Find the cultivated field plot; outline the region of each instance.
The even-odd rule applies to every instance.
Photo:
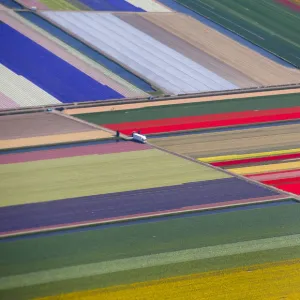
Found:
[[[112,134],[101,130],[97,128],[74,119],[55,113],[28,113],[30,114],[14,115],[0,116],[0,149],[6,149],[13,148],[34,146],[51,144],[72,142],[84,140],[91,140],[112,138]]]
[[[65,103],[82,102],[97,100],[116,99],[120,99],[133,93],[127,93],[125,87],[110,79],[103,74],[75,56],[53,41],[42,34],[37,30],[24,23],[20,17],[13,12],[7,11],[0,11],[1,42],[3,45],[0,50],[0,82],[1,92],[10,102],[4,101],[4,103],[0,102],[0,109],[29,106],[45,105]]]
[[[298,83],[300,80],[300,72],[283,66],[252,50],[244,46],[223,34],[196,20],[183,14],[175,13],[166,13],[132,14],[128,13],[124,14],[119,13],[114,15],[138,29],[146,33],[162,43],[175,50],[236,85],[241,88],[257,86],[262,86],[292,83]],[[221,47],[216,47],[216,45],[221,45]]]
[[[279,56],[298,67],[300,67],[300,59],[299,55],[300,47],[300,37],[298,31],[300,24],[299,13],[289,9],[277,1],[271,0],[255,0],[251,1],[235,0],[223,0],[225,1],[211,0],[206,1],[200,0],[175,0],[200,14],[225,27],[237,33],[248,40],[257,45]]]
[[[26,7],[30,7],[34,6],[40,10],[47,10],[51,9],[58,10],[83,10],[112,11],[117,11],[140,12],[147,11],[162,12],[171,11],[167,7],[161,4],[155,0],[120,0],[116,1],[112,0],[76,0],[78,1],[70,0],[21,0],[17,2],[22,4]]]
[[[202,158],[198,158],[201,160],[222,168],[227,169],[235,174],[239,174],[268,185],[274,186],[285,191],[291,192],[296,194],[300,194],[300,148],[290,148],[292,149],[279,150],[275,151],[259,152],[250,151],[245,154],[237,154]]]
[[[288,149],[299,148],[300,144],[300,137],[299,132],[300,128],[300,124],[287,125],[267,126],[257,128],[238,130],[240,129],[231,130],[227,130],[219,132],[215,132],[188,134],[158,138],[150,139],[151,143],[155,144],[168,150],[187,155],[194,158],[202,158],[216,156],[243,154],[254,152],[263,152]]]
[[[186,56],[163,43],[112,14],[107,13],[89,12],[60,12],[49,11],[41,13],[42,15],[59,26],[70,32],[83,41],[91,45],[106,55],[155,85],[167,93],[178,94],[193,93],[207,91],[236,89],[237,86],[225,78],[217,74]]]
[[[0,206],[0,220],[1,236],[5,236],[68,227],[74,227],[168,214],[189,211],[217,208],[228,206],[279,200],[287,197],[286,195],[239,179],[209,167],[154,149],[148,146],[131,142],[111,142],[82,145],[67,147],[62,146],[49,149],[29,149],[21,152],[17,151],[7,151],[0,154],[0,183],[2,194],[2,200]],[[18,181],[18,189],[13,188]]]
[[[297,123],[293,124],[283,124],[269,125],[257,128],[238,130],[226,130],[219,132],[183,134],[179,135],[151,139],[150,142],[154,144],[174,152],[183,154],[224,169],[236,174],[246,176],[251,179],[267,184],[291,193],[300,194],[299,185],[300,187],[300,156],[299,152],[300,142],[299,133],[300,125]]]
[[[263,288],[265,294],[279,298],[292,292],[299,293],[298,274],[297,269],[300,250],[300,225],[299,221],[300,205],[292,201],[247,208],[237,211],[228,210],[222,213],[181,215],[181,217],[165,218],[103,227],[94,227],[89,230],[47,235],[0,241],[0,299],[17,299],[22,300],[87,290],[88,291],[64,296],[60,295],[58,299],[129,299],[141,297],[142,293],[148,298],[163,299],[170,293],[162,293],[167,289],[171,290],[175,300],[184,294],[195,293],[195,288],[200,291],[211,286],[207,297],[221,295],[226,287],[226,295],[232,295],[232,299],[237,299],[237,293],[254,298],[263,283],[267,283]],[[233,289],[229,284],[233,279],[243,285]],[[96,291],[89,290],[118,285],[122,286]],[[247,281],[255,282],[255,288],[247,288]],[[287,271],[289,275],[289,282],[285,279],[281,282],[282,277]],[[139,284],[123,286],[137,282],[144,282],[144,288]],[[206,273],[212,270],[216,273]],[[243,268],[235,270],[231,268]]]
[[[167,105],[162,106],[155,102],[142,104],[140,108],[134,109],[135,105],[126,105],[96,108],[92,108],[68,110],[67,113],[72,114],[76,117],[114,130],[118,130],[129,135],[134,131],[140,130],[145,134],[158,134],[191,130],[200,130],[218,127],[222,127],[281,121],[295,120],[300,118],[300,94],[290,94],[259,97],[251,97],[251,93],[248,98],[244,98],[230,99],[231,96],[222,97],[188,99],[183,101],[195,100],[195,103],[190,103]],[[102,112],[103,109],[108,110]]]

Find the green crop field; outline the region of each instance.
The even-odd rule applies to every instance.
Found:
[[[300,94],[288,94],[284,95],[280,95],[234,99],[218,101],[201,102],[182,104],[177,104],[161,106],[157,106],[135,109],[114,111],[79,114],[73,116],[95,124],[108,124],[128,122],[152,120],[167,118],[173,118],[185,116],[199,116],[209,114],[213,114],[233,112],[240,112],[250,110],[262,110],[283,108],[287,108],[296,106],[300,106]]]
[[[144,281],[172,276],[250,265],[258,263],[271,262],[298,257],[300,248],[299,213],[300,206],[296,204],[284,204],[279,206],[228,212],[219,214],[205,215],[171,219],[147,223],[97,229],[89,231],[68,233],[61,235],[35,237],[2,243],[0,250],[0,299],[27,299],[40,296],[94,288],[139,281]]]
[[[232,31],[242,36],[253,43],[281,57],[300,68],[300,36],[299,32],[300,24],[300,15],[273,0],[208,0],[175,0],[178,2]]]

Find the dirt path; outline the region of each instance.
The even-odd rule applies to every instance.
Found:
[[[113,111],[126,110],[149,107],[170,105],[175,104],[182,104],[200,102],[218,101],[232,99],[242,99],[246,98],[267,96],[278,95],[291,94],[300,93],[300,88],[295,89],[258,92],[252,93],[247,93],[232,95],[212,96],[195,98],[191,98],[172,100],[160,101],[154,102],[156,101],[151,101],[147,102],[130,104],[117,105],[94,107],[73,109],[69,109],[65,110],[65,113],[72,115],[89,113],[100,112]]]

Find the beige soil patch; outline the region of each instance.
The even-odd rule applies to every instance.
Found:
[[[170,105],[177,104],[183,104],[201,102],[217,101],[233,99],[241,99],[255,97],[269,96],[276,95],[293,94],[300,93],[300,88],[295,89],[282,90],[246,93],[232,95],[210,96],[207,97],[191,98],[171,100],[161,101],[151,101],[139,103],[131,104],[116,105],[93,107],[85,108],[69,109],[65,110],[65,113],[72,115],[89,113],[100,112],[114,111],[136,109],[149,107]]]
[[[154,139],[150,139],[150,143],[168,150],[195,158],[199,158],[223,155],[243,154],[246,153],[272,151],[278,150],[300,148],[300,137],[299,133],[300,129],[300,124],[294,125],[286,125],[265,127],[259,128],[218,132],[195,134],[188,134],[184,135],[158,138]]]
[[[0,118],[0,140],[4,140],[13,139],[34,137],[41,136],[45,136],[71,133],[86,132],[95,130],[94,126],[84,123],[57,113],[31,113],[27,114],[22,114],[2,116]]]
[[[47,145],[64,143],[68,143],[81,141],[85,141],[103,139],[112,137],[112,134],[99,130],[95,130],[93,131],[75,133],[55,135],[24,138],[5,140],[0,140],[0,149],[4,149],[17,148],[35,146]]]
[[[28,114],[22,114],[3,116],[0,117],[0,149],[4,149],[33,146],[46,145],[60,143],[64,143],[102,139],[108,138],[112,137],[112,133],[103,130],[92,124],[90,125],[86,122],[74,118],[70,116],[64,115],[57,113],[32,113]]]

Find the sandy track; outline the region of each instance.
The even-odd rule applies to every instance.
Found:
[[[193,98],[180,99],[161,101],[151,101],[140,103],[129,104],[117,105],[104,106],[83,108],[69,109],[65,110],[65,113],[71,115],[90,113],[99,112],[113,111],[126,110],[158,106],[162,106],[176,104],[184,104],[200,102],[219,101],[231,99],[241,99],[255,97],[259,97],[277,95],[293,94],[300,93],[300,88],[295,89],[282,90],[246,93],[232,95],[210,96],[205,97]]]
[[[241,154],[246,153],[298,148],[300,147],[300,134],[299,136],[300,124],[290,125],[274,126],[243,130],[237,130],[213,133],[195,134],[168,137],[156,139],[152,139],[151,143],[177,153],[184,154],[195,158],[216,156],[218,155]]]

